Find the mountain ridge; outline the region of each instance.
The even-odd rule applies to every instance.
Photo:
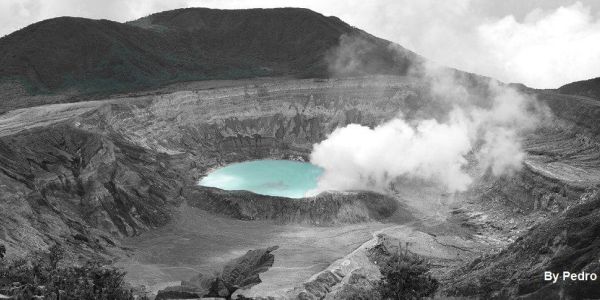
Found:
[[[563,85],[557,89],[558,93],[566,94],[589,97],[597,99],[600,99],[600,77],[596,77],[598,78],[593,78],[585,80],[577,81]]]
[[[331,77],[327,57],[345,35],[360,38],[365,44],[361,60],[376,63],[377,67],[368,72],[396,74],[405,72],[418,55],[388,41],[377,38],[351,26],[334,17],[326,17],[310,10],[293,8],[234,10],[220,10],[201,8],[188,8],[157,13],[140,19],[124,23],[71,17],[60,17],[39,22],[12,33],[0,39],[0,82],[12,81],[23,87],[29,95],[70,93],[79,94],[113,94],[151,88],[177,82],[216,79],[236,79],[269,76],[291,76],[300,78],[317,77]],[[406,54],[398,59],[398,52]]]

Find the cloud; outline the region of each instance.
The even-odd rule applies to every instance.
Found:
[[[497,16],[492,13],[493,5],[483,1],[459,0],[438,1],[426,0],[418,1],[399,0],[395,1],[352,2],[352,7],[361,15],[352,15],[346,12],[341,14],[342,19],[371,33],[398,43],[437,63],[488,76],[507,82],[519,82],[537,88],[555,88],[571,82],[600,76],[600,18],[592,12],[591,5],[585,5],[579,2],[564,6],[557,5],[546,9],[534,8],[529,11],[518,13],[525,16],[520,18],[513,14]]]
[[[133,0],[108,0],[96,1],[62,0],[2,0],[0,3],[0,36],[7,34],[27,26],[32,23],[55,17],[67,16],[82,17],[96,19],[107,19],[122,22],[136,19],[155,12],[188,6],[188,1],[182,0],[163,1],[151,0],[147,1]]]
[[[600,76],[600,20],[592,16],[590,9],[578,2],[570,6],[562,7],[550,12],[535,10],[526,16],[524,22],[519,22],[512,16],[507,16],[497,21],[484,23],[477,28],[477,33],[480,37],[484,48],[489,56],[489,62],[495,64],[498,69],[493,72],[506,79],[544,88],[557,87],[568,82]]]
[[[437,1],[426,0],[420,1],[398,0],[392,3],[358,4],[356,11],[361,11],[361,17],[349,16],[344,20],[352,20],[353,24],[377,35],[398,43],[440,64],[495,78],[507,82],[519,82],[537,88],[555,88],[567,83],[600,76],[600,18],[592,12],[591,6],[576,2],[569,5],[557,6],[545,9],[536,8],[524,13],[524,17],[520,18],[512,14],[497,16],[489,11],[484,11],[484,1],[459,0]],[[489,4],[485,9],[494,9]]]

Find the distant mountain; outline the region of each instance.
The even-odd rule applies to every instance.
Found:
[[[558,89],[558,93],[591,97],[593,98],[600,99],[600,77],[592,79],[574,82],[562,86]]]
[[[128,23],[68,17],[55,18],[36,23],[6,36],[0,39],[0,82],[18,82],[31,94],[52,94],[65,92],[81,94],[103,94],[136,90],[182,81],[214,79],[233,79],[263,76],[327,77],[331,75],[328,65],[328,57],[342,39],[360,39],[359,58],[368,73],[402,74],[419,57],[401,47],[370,35],[343,22],[335,17],[326,17],[310,10],[297,8],[230,10],[220,10],[201,8],[187,8],[157,13]]]

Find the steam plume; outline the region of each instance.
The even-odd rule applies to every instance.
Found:
[[[465,191],[477,176],[487,173],[497,176],[509,174],[520,169],[525,156],[521,142],[522,135],[535,129],[545,117],[546,111],[532,97],[500,84],[493,80],[488,81],[485,87],[489,95],[484,100],[480,95],[472,93],[449,72],[436,68],[427,68],[427,80],[431,82],[431,95],[438,100],[435,106],[450,108],[435,119],[431,113],[427,118],[407,119],[400,111],[396,118],[372,128],[356,124],[336,129],[326,140],[314,145],[310,159],[312,163],[323,168],[324,172],[315,191],[365,189],[383,191],[399,180],[414,179],[437,183],[449,192]]]

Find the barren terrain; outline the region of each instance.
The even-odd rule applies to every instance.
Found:
[[[549,104],[560,121],[540,129],[524,140],[527,153],[523,169],[512,177],[482,179],[467,193],[447,195],[434,186],[399,185],[389,197],[402,205],[387,216],[376,214],[378,207],[366,208],[364,202],[342,195],[326,198],[319,216],[327,216],[325,224],[311,213],[309,201],[294,205],[246,194],[235,196],[222,192],[211,194],[194,185],[199,178],[213,168],[233,162],[262,158],[284,158],[307,159],[313,144],[322,140],[337,127],[352,123],[374,126],[400,113],[413,114],[432,106],[425,82],[406,77],[378,76],[327,80],[274,78],[269,80],[220,82],[216,87],[190,84],[176,92],[147,93],[96,101],[47,105],[10,111],[0,116],[0,191],[8,201],[1,202],[2,237],[13,254],[66,239],[73,253],[110,257],[127,270],[129,282],[155,291],[197,274],[214,272],[223,263],[252,249],[277,245],[274,267],[260,276],[264,282],[243,293],[250,296],[290,295],[304,290],[303,283],[319,280],[318,273],[337,269],[342,279],[332,285],[343,284],[343,277],[359,268],[370,270],[373,277],[378,272],[364,256],[364,251],[382,233],[409,245],[409,249],[430,259],[434,264],[434,274],[442,279],[458,267],[483,254],[497,253],[534,225],[549,219],[575,204],[600,181],[599,151],[593,122],[572,120],[574,114],[589,114],[598,108],[594,99],[540,92],[539,98]],[[272,214],[270,205],[277,205],[281,215]],[[573,102],[570,110],[556,109]],[[211,202],[203,202],[207,195],[212,195]]]

